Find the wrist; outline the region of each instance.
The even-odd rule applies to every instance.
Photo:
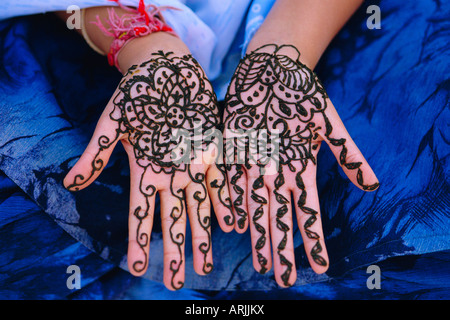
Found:
[[[156,32],[143,37],[133,39],[126,44],[119,52],[117,57],[119,66],[123,73],[126,73],[131,66],[140,64],[150,58],[152,53],[159,51],[168,52],[172,52],[176,55],[180,56],[185,55],[190,53],[189,50],[182,40],[177,37],[165,32]]]
[[[289,44],[295,46],[301,54],[300,59],[309,69],[314,69],[317,63],[329,44],[335,36],[354,12],[361,4],[363,0],[342,0],[338,1],[326,0],[321,1],[313,0],[277,0],[263,23],[254,36],[247,49],[248,53],[266,44],[275,44],[280,45]]]
[[[90,40],[91,46],[95,46],[102,54],[107,55],[110,64],[115,65],[122,73],[126,73],[131,65],[139,64],[149,59],[151,53],[159,51],[170,51],[182,55],[190,53],[188,49],[182,41],[176,36],[171,28],[167,26],[156,7],[146,8],[144,13],[142,8],[136,9],[120,6],[118,7],[94,7],[85,9],[84,16],[84,29],[85,37]],[[125,30],[121,24],[129,26],[130,30]],[[175,9],[170,7],[165,7],[161,9]],[[130,10],[135,10],[130,13]]]

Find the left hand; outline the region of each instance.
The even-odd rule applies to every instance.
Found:
[[[296,279],[293,236],[291,192],[293,197],[300,229],[309,261],[315,273],[326,272],[329,263],[321,223],[319,201],[316,183],[316,161],[321,143],[325,141],[335,155],[345,173],[356,186],[366,191],[375,190],[379,186],[377,178],[348,133],[316,75],[300,61],[300,53],[293,45],[264,45],[248,54],[241,60],[229,87],[224,115],[224,135],[226,142],[226,161],[229,186],[236,221],[235,229],[242,234],[250,224],[254,268],[261,273],[267,272],[272,265],[270,240],[272,244],[275,278],[279,285],[285,287],[293,285]],[[235,149],[240,152],[242,162],[238,163]],[[265,154],[257,154],[266,147],[270,147]]]

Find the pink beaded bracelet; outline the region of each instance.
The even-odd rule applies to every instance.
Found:
[[[120,8],[121,8],[131,13],[129,14],[123,14],[120,18],[116,13],[114,8],[108,8],[108,29],[103,25],[98,15],[96,16],[97,21],[91,23],[96,25],[102,30],[105,35],[110,36],[114,38],[109,51],[107,55],[109,64],[116,67],[121,72],[118,62],[118,55],[120,51],[127,43],[133,39],[161,31],[167,32],[175,36],[177,36],[173,29],[167,25],[161,13],[162,10],[171,9],[180,10],[177,8],[166,6],[158,7],[154,5],[145,6],[144,0],[140,0],[139,5],[137,9],[130,8],[122,5],[118,0],[109,0],[116,2]]]

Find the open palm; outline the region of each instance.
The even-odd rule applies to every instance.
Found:
[[[313,269],[318,273],[324,273],[328,267],[328,260],[321,223],[319,201],[316,184],[316,161],[322,140],[329,145],[349,179],[358,187],[367,191],[375,190],[379,185],[376,177],[348,133],[316,75],[300,61],[300,54],[296,48],[290,45],[265,45],[245,56],[241,61],[230,84],[226,99],[226,108],[224,116],[227,174],[236,222],[235,227],[238,232],[244,232],[250,224],[253,254],[253,266],[261,273],[267,272],[272,266],[271,246],[273,250],[275,278],[281,286],[290,286],[295,282],[296,274],[292,228],[292,193],[296,213],[308,258]],[[266,144],[261,144],[261,140],[266,140]]]
[[[76,191],[86,187],[96,179],[106,164],[117,142],[121,141],[128,155],[130,166],[130,199],[128,265],[131,273],[139,276],[146,272],[148,266],[150,237],[153,222],[155,195],[159,193],[161,201],[161,215],[164,249],[164,283],[170,289],[180,289],[184,283],[184,255],[186,222],[189,217],[193,238],[194,270],[200,274],[208,274],[213,268],[211,245],[210,216],[210,201],[212,201],[220,225],[225,232],[232,231],[234,222],[223,165],[207,158],[215,158],[217,154],[214,132],[220,122],[214,92],[202,69],[191,55],[177,56],[170,52],[159,51],[152,54],[149,60],[128,70],[102,115],[89,145],[79,160],[66,177],[64,183],[69,190]]]

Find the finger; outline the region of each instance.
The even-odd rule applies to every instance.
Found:
[[[230,196],[233,207],[232,207],[235,220],[235,228],[238,233],[242,233],[245,232],[248,226],[248,214],[246,192],[247,194],[247,179],[246,174],[241,164],[227,165],[227,179],[229,187]]]
[[[273,261],[275,278],[278,284],[283,287],[287,287],[292,286],[295,282],[297,277],[295,261],[293,238],[293,227],[292,216],[291,193],[285,183],[283,172],[280,172],[275,178],[269,200],[270,204],[270,227],[273,251]]]
[[[218,220],[219,225],[224,232],[230,232],[233,230],[235,221],[234,215],[232,210],[232,206],[231,199],[227,182],[225,169],[224,165],[214,164],[208,168],[206,175],[206,183],[213,207]]]
[[[376,190],[379,186],[379,182],[375,174],[349,134],[329,99],[327,99],[327,104],[329,104],[325,118],[325,129],[324,139],[339,162],[344,172],[352,182],[354,184],[361,189],[367,191],[371,191]]]
[[[119,128],[119,124],[110,117],[113,108],[111,105],[106,108],[99,120],[93,135],[87,147],[75,165],[66,176],[63,183],[66,188],[71,191],[78,191],[90,185],[100,174],[106,165],[110,157],[110,156],[121,136]]]
[[[172,185],[171,188],[159,191],[161,202],[161,216],[163,237],[164,253],[164,273],[163,280],[166,287],[171,290],[177,290],[183,288],[185,277],[185,256],[184,252],[185,248],[185,235],[186,223],[185,200],[183,190]]]
[[[148,182],[155,180],[149,167],[145,169],[137,165],[135,161],[130,161],[130,207],[129,222],[128,259],[128,265],[130,272],[134,275],[139,276],[144,274],[148,268],[150,239],[153,223],[156,187]]]
[[[253,257],[253,266],[259,273],[264,274],[271,269],[272,265],[270,242],[269,215],[269,207],[268,192],[266,187],[264,184],[264,176],[259,173],[258,167],[255,166],[247,172],[248,177],[247,196],[247,203],[249,216],[250,222],[249,220]]]
[[[295,204],[297,219],[302,236],[306,253],[310,264],[313,270],[319,274],[324,273],[329,267],[328,256],[324,240],[320,211],[319,199],[316,184],[316,166],[307,166],[303,172],[299,171],[296,176],[296,181],[297,187],[293,191],[293,197],[296,202]]]
[[[200,173],[196,173],[193,178],[191,183],[185,189],[187,213],[188,213],[192,234],[193,259],[195,272],[201,275],[205,275],[211,272],[213,268],[213,263],[211,245],[211,222],[210,209],[211,211],[210,200],[207,191],[204,174]]]

